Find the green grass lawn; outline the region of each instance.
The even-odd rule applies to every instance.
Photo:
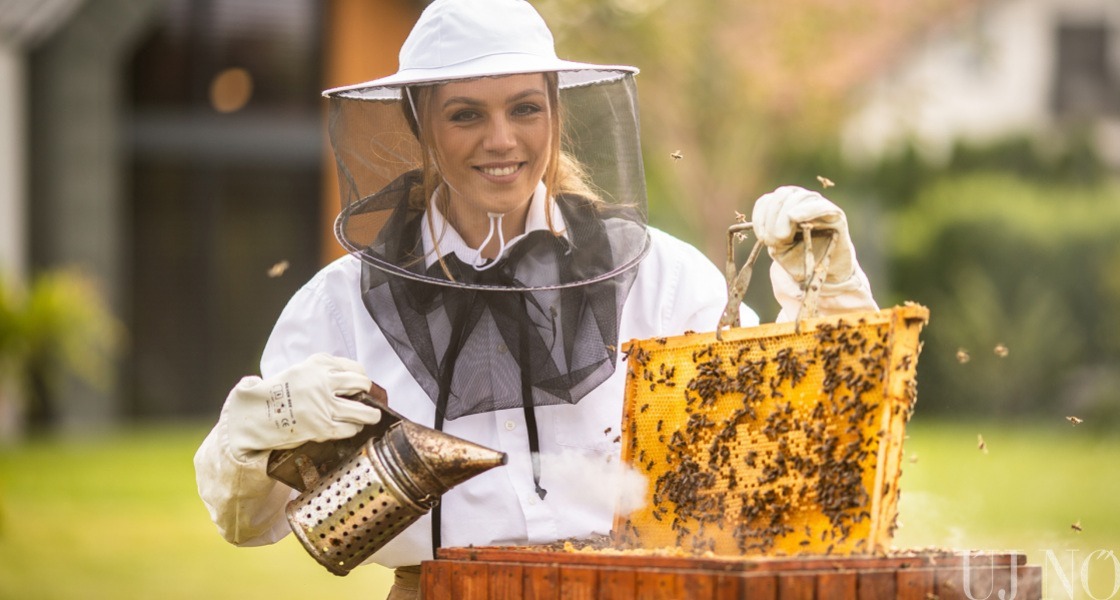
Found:
[[[31,599],[111,598],[115,599],[236,598],[241,599],[380,598],[386,595],[391,574],[380,567],[363,567],[343,579],[332,575],[312,560],[292,537],[267,548],[235,548],[220,540],[196,494],[191,459],[206,427],[152,426],[103,438],[68,441],[37,440],[18,447],[0,449],[0,598]],[[1088,564],[1090,590],[1098,599],[1107,597],[1114,583],[1111,559],[1095,551],[1120,553],[1120,439],[1072,426],[1060,419],[1045,424],[953,423],[924,422],[919,416],[910,426],[906,454],[917,462],[905,461],[897,546],[1022,551],[1043,568],[1049,598],[1067,597],[1047,552],[1056,557],[1075,590],[1081,590],[1080,569]],[[977,449],[977,434],[984,436],[988,452]],[[1070,527],[1080,521],[1081,533]]]
[[[317,564],[291,536],[272,546],[239,549],[226,543],[217,533],[196,493],[192,458],[207,428],[155,427],[122,433],[107,439],[64,442],[36,442],[13,449],[0,449],[0,599],[233,599],[384,598],[391,580],[391,571],[377,567],[363,567],[345,577],[336,577]]]
[[[899,519],[902,526],[895,536],[896,546],[911,548],[934,546],[962,549],[1015,550],[1026,553],[1030,562],[1043,567],[1043,583],[1047,598],[1068,598],[1064,576],[1077,597],[1120,598],[1120,534],[1120,436],[1071,425],[1060,416],[1047,423],[947,423],[925,422],[918,415],[908,428]],[[979,449],[978,436],[983,437],[987,453]],[[1088,575],[1088,584],[1081,581],[1083,567]]]

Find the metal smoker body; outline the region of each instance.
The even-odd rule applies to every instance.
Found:
[[[322,443],[312,442],[293,449],[273,452],[269,460],[268,471],[270,476],[303,492],[288,504],[286,514],[292,529],[309,554],[334,574],[344,576],[435,506],[442,495],[456,485],[492,468],[506,463],[507,455],[407,420],[373,396],[360,394],[354,398],[382,410],[382,422],[366,427],[354,438]],[[384,392],[375,388],[374,393],[384,399]]]

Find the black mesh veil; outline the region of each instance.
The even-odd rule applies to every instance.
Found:
[[[440,420],[496,410],[577,402],[614,372],[617,355],[619,316],[641,260],[648,251],[644,177],[639,146],[637,99],[632,71],[565,71],[558,74],[563,150],[585,168],[588,186],[584,192],[560,191],[547,200],[562,218],[552,229],[530,231],[483,271],[462,261],[451,251],[437,258],[438,248],[427,247],[423,233],[424,213],[432,205],[416,202],[416,189],[423,189],[421,148],[406,119],[399,89],[353,87],[330,91],[329,128],[338,168],[342,210],[336,222],[336,234],[343,246],[363,261],[361,290],[367,309],[409,370],[435,403]]]

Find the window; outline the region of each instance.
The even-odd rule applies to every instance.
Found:
[[[1113,33],[1106,24],[1073,24],[1068,23],[1057,26],[1057,54],[1053,93],[1053,110],[1058,117],[1074,119],[1090,119],[1095,117],[1120,115],[1120,68],[1110,47]]]

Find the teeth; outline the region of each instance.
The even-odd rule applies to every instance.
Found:
[[[505,167],[499,168],[481,168],[482,171],[487,174],[493,176],[504,176],[509,175],[513,173],[518,169],[517,164],[512,166]]]

